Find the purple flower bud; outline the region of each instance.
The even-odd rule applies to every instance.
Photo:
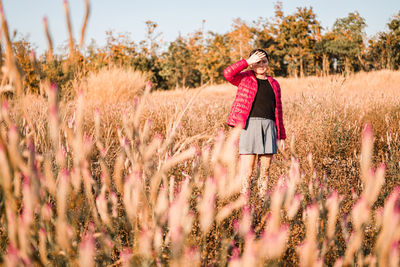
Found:
[[[364,126],[362,133],[363,138],[372,138],[373,136],[372,125],[370,123],[366,123]]]
[[[55,93],[56,93],[57,89],[57,84],[55,83],[51,83],[49,90],[50,88],[50,92]]]

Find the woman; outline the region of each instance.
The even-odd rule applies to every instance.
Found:
[[[247,60],[243,59],[226,68],[223,73],[227,81],[239,88],[229,114],[227,124],[234,127],[239,127],[243,128],[239,141],[239,167],[238,178],[242,179],[242,188],[241,193],[250,195],[249,183],[257,154],[261,164],[261,174],[258,182],[259,194],[263,197],[265,193],[271,160],[273,155],[277,153],[278,145],[282,148],[285,146],[283,141],[286,137],[282,113],[281,90],[278,82],[267,74],[268,66],[269,62],[267,53],[261,49],[255,49],[250,53],[250,57]],[[249,65],[251,70],[243,72]]]

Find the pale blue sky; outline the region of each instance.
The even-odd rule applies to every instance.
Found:
[[[89,44],[91,39],[95,39],[100,46],[105,43],[105,31],[112,29],[117,33],[130,32],[133,40],[137,42],[145,38],[145,21],[150,20],[157,22],[159,26],[158,31],[162,33],[161,37],[166,42],[172,41],[180,34],[185,35],[202,27],[202,19],[206,20],[203,30],[224,33],[231,29],[233,19],[238,17],[250,23],[260,17],[272,17],[275,0],[268,1],[264,0],[243,1],[233,0],[199,0],[195,1],[185,0],[150,0],[146,1],[126,0],[90,0],[92,8],[88,25],[85,44]],[[24,36],[28,35],[30,41],[35,44],[40,52],[47,48],[43,27],[43,17],[48,16],[49,25],[55,47],[62,45],[67,38],[66,26],[62,0],[3,0],[5,14],[11,31],[16,30]],[[349,12],[358,11],[366,20],[367,26],[366,31],[367,35],[371,36],[378,32],[387,30],[387,23],[391,17],[400,11],[400,0],[283,0],[283,9],[285,14],[295,13],[296,7],[312,6],[323,28],[332,27],[335,19],[347,16]],[[78,41],[84,12],[84,0],[69,0],[73,25],[74,36]]]

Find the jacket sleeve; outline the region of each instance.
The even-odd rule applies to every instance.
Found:
[[[238,86],[241,80],[244,76],[241,72],[243,70],[247,68],[248,66],[247,61],[244,59],[241,60],[227,67],[223,72],[223,74],[226,80],[232,84],[236,86]]]
[[[277,97],[277,109],[279,125],[276,126],[279,128],[279,139],[286,139],[286,133],[283,121],[283,116],[281,96],[281,89],[279,84],[275,79],[275,83],[279,93]]]

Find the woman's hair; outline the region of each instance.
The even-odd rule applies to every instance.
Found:
[[[264,53],[268,61],[269,61],[269,57],[267,53],[267,52],[262,49],[255,49],[252,51],[251,52],[249,56],[253,55],[255,52],[260,52]]]

